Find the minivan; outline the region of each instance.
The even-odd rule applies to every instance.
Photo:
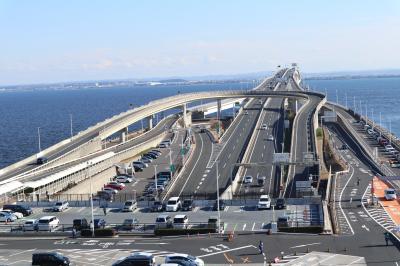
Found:
[[[172,223],[172,220],[170,216],[166,214],[162,214],[162,215],[157,216],[155,224],[156,226],[156,228],[167,228],[171,227]]]
[[[124,203],[124,206],[122,210],[124,212],[130,212],[134,211],[137,207],[137,203],[136,200],[129,200]]]
[[[186,229],[188,226],[188,219],[186,215],[178,214],[180,215],[175,215],[174,219],[173,220],[173,227],[175,228]]]
[[[84,229],[89,228],[89,224],[87,220],[88,219],[82,218],[78,219],[74,219],[73,222],[73,227],[77,230],[79,231],[80,230]]]
[[[166,207],[166,211],[174,211],[174,212],[179,210],[181,207],[181,202],[179,197],[171,197],[168,201]]]
[[[155,262],[154,256],[150,253],[142,252],[136,252],[129,255],[130,256],[120,258],[119,260],[112,264],[112,266],[131,266],[129,265],[136,266],[152,266],[156,265]]]
[[[57,252],[42,252],[38,253],[33,253],[32,256],[32,265],[49,266],[61,266],[70,265],[70,261],[69,258]]]
[[[19,212],[23,214],[24,216],[28,216],[32,214],[33,212],[31,208],[32,207],[21,205],[7,204],[3,206],[3,209],[13,210],[11,211],[15,212]]]
[[[38,222],[38,230],[40,231],[44,230],[45,231],[52,231],[58,227],[59,223],[60,223],[58,218],[54,216],[45,216],[41,218],[40,218]]]

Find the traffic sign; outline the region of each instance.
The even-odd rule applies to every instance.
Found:
[[[290,153],[274,153],[273,156],[273,163],[289,163],[290,161]]]

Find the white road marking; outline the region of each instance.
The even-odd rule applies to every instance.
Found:
[[[296,246],[290,247],[291,249],[303,247],[315,245],[319,245],[322,243],[317,242],[315,243],[305,244]]]
[[[254,231],[255,223],[254,221],[252,228],[252,231]]]
[[[217,252],[204,255],[196,256],[199,258],[206,257],[219,254],[232,251],[248,248],[252,247],[255,248],[257,248],[253,245],[247,245],[249,246],[237,247],[239,248],[228,249],[221,251]]]
[[[82,207],[78,210],[76,211],[79,213],[86,209],[86,207]]]
[[[226,166],[226,163],[224,163],[223,168],[227,167]]]
[[[369,232],[371,230],[365,225],[360,226]]]
[[[244,231],[247,225],[248,224],[244,224],[242,230],[243,231]]]

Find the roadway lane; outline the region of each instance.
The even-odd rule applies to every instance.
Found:
[[[72,162],[64,164],[60,166],[53,169],[41,170],[38,174],[22,178],[23,181],[31,181],[38,180],[45,177],[69,168],[80,163],[85,162],[96,157],[100,156],[109,152],[113,152],[117,153],[134,146],[138,145],[155,137],[159,135],[167,129],[171,128],[177,119],[176,115],[171,117],[168,117],[161,121],[151,130],[144,134],[130,140],[122,144],[116,145],[101,151],[76,160]]]
[[[292,160],[298,162],[302,162],[305,153],[310,152],[314,152],[314,149],[310,150],[309,138],[313,135],[309,135],[313,129],[312,125],[308,126],[307,122],[309,118],[313,113],[319,103],[321,99],[314,97],[310,97],[308,101],[302,106],[301,106],[296,115],[297,123],[295,122],[294,126],[292,130],[292,134],[296,137],[293,139],[294,143],[291,143],[291,152]],[[313,173],[311,169],[313,167],[294,165],[289,166],[289,171],[285,189],[284,192],[285,197],[291,198],[292,197],[296,197],[296,181],[304,181],[309,180],[309,175]],[[295,90],[299,90],[298,86],[294,82],[291,78],[290,81],[290,86]]]

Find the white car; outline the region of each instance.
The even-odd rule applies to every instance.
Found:
[[[251,176],[245,176],[243,180],[243,183],[246,184],[251,184],[253,181],[253,177]]]
[[[181,202],[179,197],[171,197],[168,201],[166,205],[166,211],[174,211],[174,212],[179,210],[181,207]]]
[[[38,229],[38,220],[36,219],[28,219],[24,221],[23,227],[23,231],[34,231]]]
[[[179,263],[177,264],[185,263],[185,262],[191,265],[202,266],[204,266],[205,265],[203,260],[199,258],[186,254],[181,254],[177,253],[175,254],[171,254],[166,256],[165,259],[165,263]]]
[[[396,193],[394,189],[388,188],[390,189],[386,189],[384,192],[384,195],[386,200],[396,200],[397,198],[397,197]]]
[[[62,212],[67,209],[69,208],[69,203],[66,201],[58,201],[54,204],[53,209],[53,211]]]
[[[134,200],[129,200],[127,201],[126,201],[122,210],[124,212],[130,212],[134,211],[137,207],[137,202]]]
[[[261,127],[262,130],[267,130],[268,127],[267,124],[263,124]]]
[[[5,212],[0,212],[0,222],[13,222],[17,220],[16,216],[14,215],[10,215],[9,213]]]
[[[267,137],[267,140],[270,141],[274,141],[274,137],[271,135]]]
[[[60,222],[58,218],[54,216],[45,216],[41,218],[40,218],[38,222],[38,230],[41,231],[52,231],[58,227]]]
[[[22,213],[18,212],[14,212],[14,211],[7,209],[3,209],[5,210],[1,210],[1,212],[5,212],[10,214],[11,216],[13,215],[18,219],[22,219],[24,217]]]
[[[271,201],[269,195],[261,195],[258,203],[257,208],[261,210],[262,209],[270,209],[271,207]]]
[[[118,176],[114,179],[119,183],[129,183],[133,182],[133,179],[131,177],[125,176]]]
[[[188,217],[185,215],[181,214],[179,215],[175,215],[173,219],[173,226],[174,228],[185,229],[188,227]]]

